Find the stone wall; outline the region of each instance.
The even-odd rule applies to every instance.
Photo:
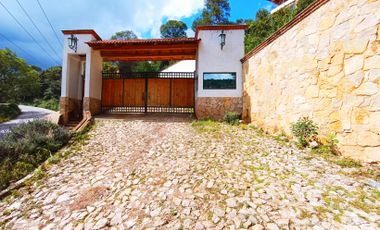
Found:
[[[60,123],[63,124],[68,124],[66,123],[70,120],[77,120],[81,118],[82,116],[82,104],[81,106],[82,101],[77,99],[66,97],[61,97],[60,100],[60,111],[61,119]]]
[[[239,114],[243,113],[242,112],[242,98],[240,97],[197,97],[195,103],[195,113],[197,118],[200,119],[210,118],[217,119],[223,119],[225,113],[230,112],[235,112]]]
[[[85,97],[84,100],[84,107],[83,112],[88,114],[88,113],[92,116],[100,113],[101,111],[101,100],[95,98]]]
[[[380,161],[380,12],[380,0],[317,0],[313,11],[303,18],[299,18],[289,26],[282,29],[281,36],[275,34],[260,47],[252,51],[243,59],[244,79],[244,100],[243,113],[244,119],[253,123],[272,133],[282,130],[290,134],[290,124],[302,116],[310,116],[320,127],[320,133],[324,135],[335,133],[339,140],[340,151],[344,154],[365,161]]]

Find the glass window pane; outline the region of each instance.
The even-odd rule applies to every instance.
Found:
[[[204,73],[203,78],[203,89],[236,89],[236,73]]]

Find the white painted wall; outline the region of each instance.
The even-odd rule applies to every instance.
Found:
[[[99,99],[101,98],[101,82],[102,60],[98,51],[93,51],[85,42],[97,39],[90,34],[79,34],[74,36],[78,37],[77,52],[76,52],[68,47],[68,39],[71,35],[64,35],[64,48],[63,55],[62,74],[61,97],[68,97],[77,99],[81,99],[82,95],[82,82],[81,75],[83,72],[82,66],[84,62],[81,62],[80,55],[84,55],[86,56],[85,93],[84,97],[93,97]]]
[[[86,56],[86,63],[85,84],[85,92],[84,97],[88,97],[95,98],[101,100],[102,82],[102,58],[100,54],[100,51],[91,50],[91,52],[87,55]]]
[[[201,30],[198,32],[198,36],[201,40],[198,51],[197,69],[198,79],[196,97],[242,97],[242,64],[239,60],[244,57],[244,37],[245,31],[243,30],[225,30],[226,38],[226,43],[222,50],[220,46],[220,41],[219,36],[222,30]],[[203,90],[203,72],[236,72],[236,89],[232,90]]]
[[[196,68],[196,61],[194,60],[183,60],[178,62],[177,62],[174,64],[161,71],[162,72],[194,72]]]
[[[83,84],[82,86],[81,72],[82,68],[81,67],[81,62],[82,64],[80,57],[77,55],[68,55],[67,64],[67,79],[69,83],[67,89],[66,95],[70,98],[79,99],[80,101],[82,94],[82,90]]]

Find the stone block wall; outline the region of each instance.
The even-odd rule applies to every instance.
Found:
[[[76,120],[80,119],[82,116],[82,101],[77,99],[66,97],[61,97],[60,100],[60,109],[61,119],[60,123],[65,124],[71,119]]]
[[[84,106],[83,112],[92,116],[100,113],[101,111],[101,100],[94,98],[89,97],[85,97],[83,102]]]
[[[242,112],[242,98],[240,97],[197,97],[195,103],[195,113],[197,118],[200,119],[211,118],[219,120],[222,119],[227,112],[235,112],[239,114],[243,113]]]
[[[282,130],[290,134],[290,124],[302,116],[310,116],[320,127],[320,133],[324,135],[331,133],[336,134],[339,140],[340,151],[344,154],[363,161],[380,161],[380,0],[317,0],[313,12],[284,29],[279,37],[275,35],[260,47],[254,50],[243,59],[244,85],[243,118],[272,133]]]

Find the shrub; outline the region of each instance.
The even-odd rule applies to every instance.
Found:
[[[227,123],[233,125],[239,124],[239,120],[240,116],[238,113],[234,112],[227,112],[225,115],[223,120]]]
[[[0,123],[8,121],[18,116],[21,112],[21,111],[17,105],[18,104],[10,103],[0,103]]]
[[[11,129],[11,131],[7,134],[4,137],[0,142],[0,189],[7,187],[11,181],[20,179],[32,171],[59,149],[68,142],[70,135],[69,133],[57,125],[44,120],[36,120],[31,122],[22,124]]]
[[[291,124],[291,129],[293,134],[297,139],[298,140],[298,144],[302,147],[307,147],[314,136],[318,134],[317,129],[318,131],[318,127],[310,118],[306,117],[302,117],[296,122]]]
[[[31,105],[38,107],[47,109],[55,111],[58,111],[59,109],[59,100],[55,99],[42,100],[40,99],[35,99]]]

